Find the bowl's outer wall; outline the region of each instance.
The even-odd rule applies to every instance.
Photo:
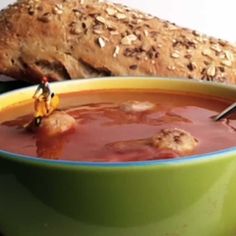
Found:
[[[1,191],[0,200],[0,225],[3,235],[10,236],[71,235],[106,236],[110,235],[125,236],[132,235],[136,236],[151,235],[161,236],[168,235],[195,236],[216,236],[235,235],[236,207],[235,203],[236,195],[235,187],[236,181],[236,156],[229,156],[215,161],[197,162],[193,164],[161,165],[127,168],[97,168],[91,167],[71,168],[53,167],[47,168],[43,165],[33,165],[0,160],[0,187]]]
[[[74,236],[187,236],[236,236],[236,155],[231,153],[225,153],[223,158],[202,159],[183,162],[152,164],[154,165],[124,166],[97,166],[52,164],[24,159],[1,155],[0,163],[0,232],[5,236],[63,236],[67,235]],[[150,80],[156,87],[167,83]],[[232,91],[223,91],[231,96]],[[133,87],[136,80],[132,80]],[[199,85],[189,84],[193,87]]]

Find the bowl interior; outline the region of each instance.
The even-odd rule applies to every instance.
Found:
[[[189,80],[148,77],[110,77],[108,78],[104,78],[90,79],[67,81],[51,83],[52,90],[58,94],[62,94],[72,92],[91,90],[118,89],[157,89],[166,91],[170,91],[184,92],[204,95],[207,96],[212,96],[226,99],[235,100],[236,98],[236,87],[206,82],[201,82]],[[235,152],[235,148],[231,148],[222,151],[218,151],[213,153],[201,155],[192,156],[189,158],[164,160],[148,161],[121,163],[103,163],[73,162],[73,166],[75,164],[95,166],[99,165],[104,166],[104,165],[109,166],[149,165],[160,163],[173,163],[186,162],[194,160],[205,159],[215,157],[220,157],[223,155],[229,155]],[[0,105],[1,103],[0,111],[7,107],[16,105],[16,104],[29,102],[35,90],[35,85],[30,87],[21,89],[0,95]],[[2,151],[0,151],[1,156],[18,158],[19,160],[26,159],[23,155],[18,155]],[[52,162],[72,164],[70,161],[62,161],[44,160],[36,158],[31,158],[27,157],[27,160],[30,160],[42,162]]]

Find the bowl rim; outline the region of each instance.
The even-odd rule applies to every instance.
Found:
[[[45,159],[11,152],[5,151],[0,149],[0,159],[4,158],[2,159],[28,164],[59,167],[91,167],[102,168],[106,167],[113,168],[143,167],[147,166],[151,167],[156,166],[183,165],[187,165],[197,163],[208,162],[213,160],[225,158],[229,157],[236,154],[236,146],[233,147],[209,153],[186,156],[182,158],[159,160],[138,161],[120,162],[97,162],[79,161],[61,160],[57,160]],[[53,82],[52,87],[57,86],[61,86],[61,84],[77,84],[89,83],[103,81],[115,81],[122,82],[121,80],[146,80],[157,80],[165,82],[171,81],[177,83],[183,83],[191,85],[199,85],[208,86],[212,88],[219,88],[228,90],[232,90],[236,93],[236,87],[231,85],[212,82],[206,81],[190,80],[181,78],[170,78],[155,76],[110,76],[112,77],[88,78],[90,79],[74,80]],[[36,88],[38,86],[36,85],[26,87],[10,91],[0,94],[0,100],[5,97],[13,95],[17,93],[22,93],[28,92]]]
[[[230,148],[210,153],[187,156],[183,158],[170,159],[162,160],[138,161],[120,162],[93,162],[81,161],[59,160],[54,160],[46,159],[8,152],[6,151],[0,150],[0,159],[2,158],[12,162],[16,162],[24,164],[44,166],[51,167],[70,167],[74,168],[81,167],[90,168],[88,167],[97,168],[120,168],[139,167],[172,166],[183,166],[196,164],[224,159],[231,156],[236,154],[236,147],[232,147],[234,148]]]

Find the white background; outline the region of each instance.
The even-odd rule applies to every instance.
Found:
[[[163,19],[169,20],[178,24],[179,25],[191,28],[207,34],[213,36],[228,40],[234,43],[236,42],[236,0],[170,0],[113,0],[113,1],[122,3],[144,11],[150,13]],[[14,2],[16,0],[0,0],[0,8],[4,7],[10,3]]]

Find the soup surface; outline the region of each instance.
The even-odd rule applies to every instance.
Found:
[[[33,115],[33,101],[3,110],[0,114],[0,149],[11,152],[48,159],[97,162],[113,162],[134,161],[153,160],[157,159],[178,158],[191,155],[211,152],[235,146],[236,144],[236,120],[232,119],[226,119],[220,122],[213,122],[212,117],[222,110],[232,102],[212,97],[208,98],[202,96],[190,94],[177,94],[154,90],[100,90],[96,91],[89,91],[60,95],[61,103],[60,109],[65,111],[76,119],[77,125],[74,131],[51,137],[33,132],[27,132],[22,126],[30,121]],[[189,152],[182,154],[174,151],[168,148],[161,148],[151,144],[154,136],[166,129],[178,129],[183,130],[192,135],[198,144]],[[127,101],[147,102],[153,105],[150,109],[134,111],[125,108]]]

